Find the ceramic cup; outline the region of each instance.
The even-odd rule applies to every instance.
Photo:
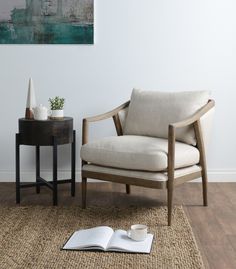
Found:
[[[127,231],[127,233],[128,237],[132,239],[133,240],[137,241],[141,241],[145,240],[147,236],[148,228],[146,225],[140,224],[136,224],[131,226],[130,230]]]

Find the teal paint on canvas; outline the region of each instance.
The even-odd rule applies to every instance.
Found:
[[[13,0],[7,0],[13,3],[4,4],[4,3],[0,1],[0,44],[93,44],[94,40],[93,8],[93,0]]]

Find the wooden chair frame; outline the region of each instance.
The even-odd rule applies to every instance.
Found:
[[[171,226],[171,221],[173,202],[173,193],[174,187],[183,183],[197,178],[202,177],[203,201],[204,206],[208,205],[207,198],[207,171],[205,150],[201,124],[200,120],[202,116],[215,106],[214,100],[209,100],[207,104],[192,116],[182,121],[175,123],[169,125],[168,136],[168,164],[167,173],[168,179],[166,182],[150,180],[141,179],[110,174],[89,171],[83,170],[83,165],[88,163],[82,159],[82,168],[81,172],[82,182],[82,208],[86,208],[87,177],[89,178],[119,183],[126,184],[126,191],[128,195],[130,192],[130,185],[143,186],[143,187],[161,189],[167,189],[168,219],[168,225]],[[175,177],[175,142],[176,138],[175,136],[176,130],[191,125],[194,127],[197,144],[196,146],[200,153],[200,159],[199,164],[201,171],[192,173],[179,177]],[[123,135],[123,131],[118,113],[129,106],[130,101],[129,101],[109,112],[92,117],[85,118],[83,119],[82,140],[82,144],[88,143],[88,135],[89,123],[95,122],[107,119],[112,117],[114,122],[118,136]]]

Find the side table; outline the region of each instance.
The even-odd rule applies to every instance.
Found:
[[[19,129],[19,133],[16,134],[16,147],[15,151],[16,157],[16,203],[20,203],[20,188],[36,187],[36,193],[40,193],[40,186],[46,186],[53,191],[53,205],[57,205],[58,201],[57,186],[58,184],[71,183],[71,195],[75,197],[75,158],[76,136],[75,130],[73,130],[73,118],[69,117],[64,117],[63,119],[53,120],[49,119],[45,121],[39,121],[21,118],[18,123]],[[20,183],[20,145],[24,145],[35,146],[36,154],[36,183]],[[57,171],[58,165],[57,161],[58,145],[62,145],[65,144],[71,144],[71,179],[66,179],[58,180],[58,176]],[[53,156],[53,176],[52,181],[47,181],[40,176],[40,146],[52,146]]]

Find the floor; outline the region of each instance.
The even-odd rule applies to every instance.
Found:
[[[190,222],[203,258],[204,262],[206,268],[219,269],[236,269],[236,183],[209,183],[209,207],[202,207],[201,184],[197,183],[186,183],[181,186],[176,188],[174,202],[179,205],[182,204]],[[105,183],[90,183],[88,186],[88,205],[96,205],[100,206],[107,205],[124,207],[128,205],[148,205],[152,206],[165,205],[166,201],[166,191],[147,189],[131,186],[131,195],[126,195],[124,185]],[[39,195],[36,195],[34,189],[26,189],[22,190],[22,201],[21,205],[51,205],[52,199],[50,191],[44,187]],[[7,206],[15,206],[15,187],[13,183],[0,183],[0,204]],[[75,198],[70,197],[69,192],[69,185],[59,185],[59,205],[80,205],[80,186],[78,183],[76,188],[77,194]]]

